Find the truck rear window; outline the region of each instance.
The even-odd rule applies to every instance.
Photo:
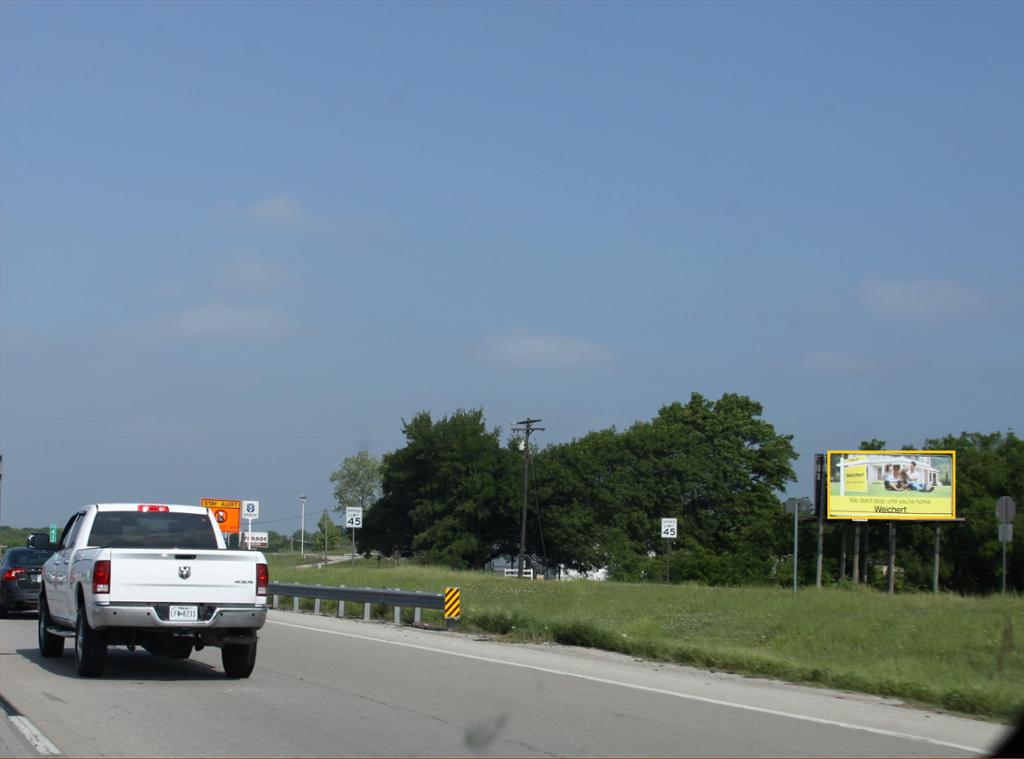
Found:
[[[161,548],[218,549],[216,538],[208,515],[170,512],[149,512],[108,511],[96,513],[88,541],[89,546],[116,548]]]

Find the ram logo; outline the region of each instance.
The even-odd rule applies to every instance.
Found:
[[[190,577],[191,573],[191,568],[188,566],[179,566],[178,571],[179,577],[184,580],[186,580]]]

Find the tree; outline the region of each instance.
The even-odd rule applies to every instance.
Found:
[[[537,458],[540,497],[545,509],[544,527],[549,556],[576,569],[609,566],[614,577],[638,579],[651,574],[649,556],[666,550],[659,531],[661,517],[678,517],[680,530],[673,577],[717,583],[765,581],[786,545],[786,521],[775,494],[794,478],[791,462],[796,458],[790,436],[778,435],[771,424],[761,419],[762,405],[744,396],[726,393],[716,403],[694,393],[687,404],[667,404],[650,422],[638,422],[623,433],[607,430],[590,434],[572,443],[547,449]]]
[[[487,430],[482,409],[458,411],[435,422],[428,411],[420,412],[402,427],[407,440],[404,447],[384,456],[382,471],[382,495],[364,521],[363,549],[406,555],[420,553],[454,567],[480,568],[496,555],[507,551],[516,544],[518,520],[515,504],[518,456],[500,444],[500,429]]]
[[[348,507],[361,507],[365,512],[381,497],[381,485],[382,467],[381,460],[365,450],[345,459],[340,468],[331,474],[330,480],[335,486],[334,493],[337,504],[334,510],[343,513]]]
[[[318,530],[314,537],[318,548],[322,550],[326,561],[329,548],[337,541],[338,532],[328,510],[324,510],[318,523]]]
[[[956,514],[966,521],[943,528],[943,586],[962,592],[992,592],[1000,589],[1002,547],[998,541],[995,503],[1000,496],[1009,495],[1019,504],[1024,503],[1024,441],[1013,432],[1004,433],[964,433],[924,441],[927,450],[955,450],[957,454],[956,465]],[[1007,585],[1009,589],[1024,590],[1024,531],[1015,529],[1013,545],[1009,546]],[[914,526],[912,534],[917,554],[929,555],[932,544],[933,527]],[[930,570],[926,577],[930,584]]]

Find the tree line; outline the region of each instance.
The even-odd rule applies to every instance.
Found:
[[[545,564],[583,571],[605,568],[613,580],[695,582],[719,585],[789,583],[792,575],[792,522],[781,506],[781,493],[795,478],[792,436],[780,433],[764,418],[761,404],[745,396],[728,393],[713,401],[695,393],[688,402],[667,404],[654,417],[621,430],[610,428],[530,452],[527,554]],[[402,424],[406,444],[377,460],[365,452],[349,459],[331,476],[340,512],[349,504],[366,508],[358,540],[359,552],[411,557],[456,568],[483,568],[493,557],[518,555],[523,473],[522,439],[487,426],[483,409],[458,410],[437,420],[424,410]],[[923,449],[957,450],[957,514],[967,521],[943,527],[941,588],[980,594],[997,590],[1002,575],[993,503],[1001,494],[1024,500],[1024,441],[1010,433],[967,433],[924,441]],[[897,564],[903,588],[931,588],[934,526],[927,524],[899,524]],[[849,524],[826,523],[823,567],[826,584],[851,576],[852,545],[847,541],[848,566],[840,567],[843,541],[851,540]],[[885,524],[865,527],[870,581],[882,585],[877,569],[886,564]],[[802,530],[798,570],[803,582],[814,582],[816,533],[809,525]],[[1019,531],[1009,565],[1008,587],[1024,588],[1024,558]],[[678,537],[670,548],[660,536],[661,517],[678,519]],[[864,449],[885,448],[883,440],[862,442]]]

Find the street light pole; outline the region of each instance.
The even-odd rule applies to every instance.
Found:
[[[302,557],[304,557],[304,537],[305,533],[304,524],[304,517],[305,505],[307,498],[305,495],[300,496],[301,510],[300,535],[300,552]]]

